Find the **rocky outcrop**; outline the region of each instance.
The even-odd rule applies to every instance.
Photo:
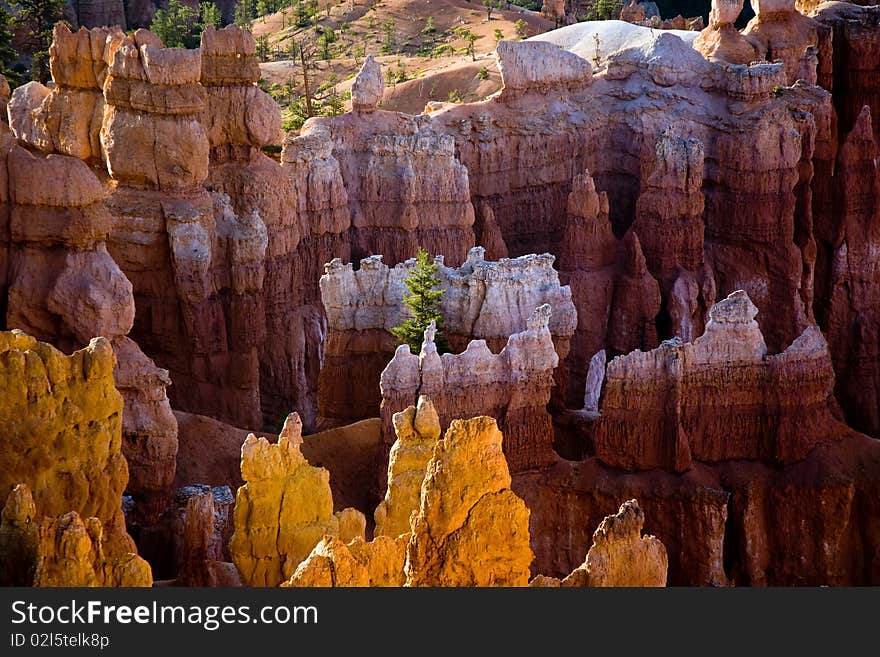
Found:
[[[489,417],[478,417],[473,419],[453,421],[442,440],[437,443],[422,486],[419,508],[412,521],[412,536],[406,549],[406,586],[526,586],[529,576],[529,566],[533,557],[529,544],[528,522],[529,511],[523,501],[510,490],[511,479],[502,449],[502,435],[495,420]]]
[[[270,96],[255,86],[261,74],[255,56],[256,45],[250,33],[234,24],[220,30],[208,26],[201,35],[201,83],[206,91],[205,109],[202,119],[212,148],[220,146],[253,146],[280,145],[281,129],[281,118],[277,106]]]
[[[393,355],[398,342],[389,331],[409,316],[403,301],[406,291],[404,280],[416,263],[413,258],[392,268],[383,264],[381,255],[361,260],[358,270],[335,259],[326,266],[321,282],[322,299],[328,322],[328,332],[319,384],[319,413],[324,423],[337,424],[375,415],[379,407],[379,375]],[[469,251],[467,260],[458,268],[445,267],[442,257],[435,258],[441,288],[446,291],[441,300],[441,311],[444,317],[444,336],[453,351],[462,351],[472,339],[482,339],[493,352],[501,351],[510,335],[523,330],[535,307],[548,302],[553,309],[549,327],[559,357],[565,357],[569,350],[569,339],[574,331],[576,315],[569,288],[560,285],[558,274],[552,267],[554,258],[548,254],[486,262],[481,246]]]
[[[354,112],[339,117],[317,118],[307,122],[302,131],[302,137],[326,139],[327,133],[332,144],[332,156],[337,161],[347,195],[351,220],[352,257],[356,259],[380,252],[392,263],[397,263],[415,255],[420,245],[431,253],[442,253],[455,264],[464,261],[466,252],[474,243],[474,209],[471,204],[467,170],[456,158],[453,138],[424,127],[418,117],[377,109],[383,86],[381,72],[376,62],[368,57],[352,86]]]
[[[537,308],[527,322],[526,330],[512,335],[499,354],[492,354],[484,340],[473,340],[463,353],[439,355],[433,340],[433,324],[427,329],[420,356],[413,355],[406,345],[401,345],[381,376],[383,434],[388,448],[393,441],[392,416],[415,403],[419,395],[426,395],[436,407],[442,428],[446,429],[455,418],[485,415],[496,418],[505,436],[504,453],[512,472],[546,466],[557,458],[552,449],[553,437],[552,420],[547,410],[553,379],[553,371],[560,360],[554,349],[549,327],[551,308],[546,304]]]
[[[617,514],[606,517],[593,534],[593,543],[587,554],[585,563],[560,582],[562,586],[619,587],[666,587],[667,575],[667,555],[663,544],[655,536],[641,536],[645,520],[644,514],[635,499],[622,504]]]
[[[657,282],[648,271],[638,237],[630,230],[622,240],[615,239],[608,216],[607,194],[597,192],[589,171],[575,177],[569,199],[560,262],[560,277],[572,288],[572,298],[577,309],[578,325],[572,340],[571,354],[565,362],[564,399],[570,407],[579,407],[583,394],[587,371],[587,358],[608,346],[613,353],[625,353],[637,348],[648,348],[657,344],[655,319],[660,311],[661,298]]]
[[[760,59],[756,45],[744,36],[734,27],[734,23],[742,12],[744,1],[740,0],[713,0],[709,17],[709,25],[704,29],[693,43],[693,47],[710,61],[719,63],[747,65]]]
[[[128,469],[122,450],[122,422],[123,400],[114,387],[113,373],[115,362],[112,346],[106,338],[96,338],[85,348],[67,356],[52,347],[18,331],[0,332],[0,383],[0,421],[4,427],[4,449],[0,450],[0,490],[8,491],[18,484],[25,483],[34,495],[35,512],[23,514],[38,521],[44,516],[55,518],[74,510],[81,518],[96,518],[101,528],[100,548],[110,560],[135,552],[134,545],[126,530],[122,509],[122,495],[128,481]],[[13,514],[20,521],[23,515]]]
[[[128,553],[114,558],[107,556],[102,524],[98,518],[91,517],[83,521],[75,510],[54,519],[45,519],[39,529],[39,544],[33,586],[42,587],[94,587],[99,586],[148,587],[153,584],[149,564],[134,553]]]
[[[390,450],[386,493],[384,499],[376,509],[374,535],[394,538],[410,532],[410,515],[419,508],[420,493],[427,467],[441,434],[440,419],[431,401],[422,394],[416,406],[410,406],[392,417],[396,439]]]
[[[32,586],[38,556],[39,540],[39,518],[30,488],[25,484],[17,484],[6,498],[0,519],[0,558],[5,566],[0,571],[0,586]]]
[[[234,531],[228,548],[244,585],[249,586],[276,586],[293,575],[296,568],[309,554],[325,534],[334,535],[340,533],[340,518],[333,513],[333,502],[327,469],[310,466],[300,450],[302,424],[298,416],[294,414],[288,417],[276,445],[250,435],[241,447],[241,472],[245,484],[238,490],[235,507]]]
[[[834,175],[835,213],[831,221],[817,222],[816,231],[820,247],[817,274],[820,289],[817,318],[827,337],[836,375],[836,394],[850,426],[875,436],[880,436],[880,299],[877,286],[880,279],[876,261],[880,246],[880,174],[877,163],[878,149],[873,134],[871,113],[866,105],[839,149]]]
[[[282,584],[282,587],[398,587],[405,584],[404,567],[408,534],[394,539],[387,536],[378,536],[369,543],[360,538],[346,544],[343,540],[333,537],[324,537],[305,560],[298,567],[289,580]]]
[[[117,26],[123,30],[127,28],[126,15],[126,0],[77,0],[74,4],[78,24],[88,28],[104,26]]]
[[[173,585],[178,586],[239,586],[240,582],[237,570],[231,562],[227,547],[232,531],[232,513],[234,499],[229,487],[213,487],[206,485],[184,486],[177,490],[170,506],[165,512],[159,525],[149,528],[150,536],[141,535],[141,543],[169,550],[169,555],[151,554],[151,562],[160,564],[174,571]],[[159,572],[154,566],[154,573],[159,577]],[[163,558],[169,562],[163,564]]]
[[[812,85],[817,82],[820,52],[826,51],[831,32],[812,19],[797,11],[794,0],[755,0],[753,7],[756,15],[750,20],[743,33],[755,47],[759,59],[767,61],[781,60],[784,65],[788,83],[792,84],[797,80],[804,80]]]
[[[43,157],[14,145],[6,157],[12,211],[9,224],[9,285],[6,295],[6,324],[67,350],[78,348],[95,336],[107,336],[116,354],[115,381],[126,405],[123,417],[123,450],[130,467],[128,490],[138,502],[136,515],[142,520],[155,519],[170,499],[177,450],[176,425],[165,392],[171,382],[166,371],[158,368],[128,336],[135,314],[132,285],[108,253],[106,242],[113,220],[105,205],[105,190],[86,164],[72,157],[53,154]],[[32,180],[44,183],[36,187]]]
[[[703,332],[706,313],[714,302],[715,286],[713,274],[703,261],[704,227],[702,217],[704,202],[702,191],[704,150],[699,140],[676,134],[673,129],[660,134],[655,147],[655,157],[636,204],[636,215],[632,230],[638,235],[648,271],[660,284],[663,310],[657,318],[660,333],[690,341]]]
[[[811,16],[817,23],[830,29],[833,33],[831,62],[820,76],[819,84],[833,93],[833,97],[841,139],[852,130],[864,106],[869,106],[872,117],[880,117],[880,91],[877,84],[880,68],[880,6],[861,6],[847,2],[822,2]],[[873,127],[875,142],[880,142],[880,122],[875,121]]]
[[[647,470],[658,467],[677,472],[687,471],[694,461],[714,462],[738,459],[752,459],[781,464],[802,460],[817,444],[839,437],[841,429],[828,407],[834,380],[827,345],[818,327],[808,328],[786,351],[770,357],[755,318],[757,310],[745,293],[739,290],[711,308],[705,333],[691,343],[669,340],[652,352],[635,352],[612,360],[607,367],[600,422],[593,439],[596,456],[607,464],[629,470]],[[730,435],[730,427],[736,426],[736,436]]]
[[[108,74],[108,65],[125,36],[118,27],[82,28],[73,33],[63,22],[55,25],[49,56],[54,86],[51,90],[35,81],[15,90],[9,108],[12,128],[16,135],[45,153],[59,153],[85,160],[98,161],[103,155],[99,136],[104,116],[105,101],[101,91]]]

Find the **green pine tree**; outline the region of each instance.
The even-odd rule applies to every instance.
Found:
[[[252,23],[256,16],[256,0],[238,0],[235,6],[234,15],[234,22],[243,28],[250,29]]]
[[[12,64],[18,59],[18,54],[12,45],[13,41],[12,26],[13,20],[11,14],[0,4],[0,74],[5,76],[11,88],[16,87],[21,81],[20,73],[12,68]]]
[[[16,18],[17,22],[25,27],[28,49],[32,54],[31,78],[45,84],[50,80],[51,76],[49,61],[49,48],[51,44],[54,25],[62,19],[62,15],[66,0],[13,0],[10,4],[12,8],[18,12]]]
[[[157,11],[150,25],[150,29],[160,38],[166,47],[175,48],[194,48],[199,46],[201,34],[203,27],[199,22],[199,11],[182,3],[178,0],[169,0],[168,8]]]
[[[222,16],[220,11],[215,2],[202,2],[199,4],[200,22],[203,28],[209,26],[217,28],[220,28],[222,24]]]
[[[437,272],[438,268],[426,251],[420,247],[416,260],[416,264],[404,281],[408,291],[403,300],[405,306],[411,311],[412,317],[407,319],[399,326],[392,329],[392,334],[400,340],[402,344],[407,344],[411,352],[417,355],[420,351],[425,330],[431,322],[435,322],[436,328],[435,343],[440,353],[447,351],[445,340],[442,333],[443,317],[440,307],[440,301],[446,290],[437,289],[441,282]]]

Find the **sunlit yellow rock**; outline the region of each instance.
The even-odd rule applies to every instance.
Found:
[[[593,535],[593,544],[587,554],[585,562],[561,582],[564,587],[588,586],[593,587],[666,587],[668,560],[666,550],[662,542],[654,536],[640,536],[644,522],[644,515],[635,499],[622,504],[617,514],[605,517]]]
[[[404,535],[393,539],[384,535],[368,542],[358,538],[346,545],[341,539],[326,536],[315,548],[306,560],[300,564],[291,578],[281,586],[302,587],[365,587],[402,586],[404,582],[404,567],[405,553],[408,536]]]
[[[249,435],[241,447],[241,473],[245,484],[238,490],[234,514],[235,528],[229,549],[244,586],[277,586],[290,577],[325,534],[335,536],[339,531],[339,518],[333,514],[333,503],[328,470],[310,465],[300,451],[302,422],[296,413],[287,417],[277,444],[271,444],[264,438]]]
[[[109,340],[94,337],[87,347],[68,355],[19,331],[0,332],[0,495],[5,495],[21,482],[32,492],[36,519],[55,518],[74,510],[81,518],[99,518],[103,528],[103,548],[108,557],[121,558],[135,551],[134,543],[126,532],[121,500],[128,481],[128,467],[122,452],[122,398],[114,386],[114,353]]]
[[[411,406],[396,414],[392,418],[397,439],[391,449],[389,458],[387,491],[384,499],[375,510],[375,535],[395,537],[410,532],[410,515],[418,509],[421,486],[441,430],[439,416],[434,406],[426,396],[420,396],[417,407]]]
[[[529,579],[529,567],[533,557],[529,542],[529,511],[524,502],[510,490],[511,479],[502,448],[502,435],[494,418],[478,417],[468,420],[455,420],[435,448],[422,485],[419,510],[412,523],[412,535],[408,543],[405,569],[407,586],[527,586]]]

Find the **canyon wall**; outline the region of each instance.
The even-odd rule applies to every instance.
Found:
[[[438,354],[433,335],[433,322],[426,331],[421,353],[415,356],[405,344],[398,347],[391,361],[382,373],[379,383],[382,395],[381,414],[387,451],[393,441],[392,419],[394,414],[415,403],[419,395],[427,395],[435,405],[443,430],[455,419],[481,415],[496,418],[505,436],[504,454],[513,472],[547,466],[555,461],[552,420],[547,408],[553,383],[553,371],[559,361],[549,329],[552,308],[546,304],[535,309],[524,331],[511,335],[501,353],[493,354],[484,340],[471,341],[464,352],[457,354]]]
[[[137,557],[134,543],[127,532],[122,507],[122,495],[128,482],[128,468],[123,452],[123,399],[114,386],[114,352],[107,338],[94,338],[87,347],[68,355],[17,330],[0,333],[0,366],[2,377],[0,419],[5,427],[0,458],[0,489],[6,494],[14,488],[3,514],[8,530],[27,534],[30,521],[39,524],[43,518],[64,517],[41,527],[36,543],[38,561],[75,557],[82,552],[59,554],[66,544],[57,532],[85,533],[81,518],[85,518],[89,529],[88,550],[95,549],[93,569],[106,559],[118,564],[129,561],[136,572],[130,576],[110,573],[70,581],[82,585],[119,583],[118,579],[150,584],[149,566]],[[34,572],[38,584],[48,584],[54,579],[45,573],[48,562]],[[11,539],[6,540],[21,545],[27,539]],[[33,570],[25,562],[19,565],[25,571]]]
[[[404,281],[415,265],[412,259],[391,268],[382,263],[380,255],[361,260],[359,270],[336,259],[328,264],[320,281],[322,298],[328,322],[328,333],[324,353],[324,363],[319,378],[319,414],[323,424],[339,424],[377,415],[381,398],[378,384],[381,372],[391,359],[399,342],[390,331],[412,315],[402,302],[407,292]],[[560,285],[551,254],[532,255],[495,262],[486,261],[483,247],[475,247],[469,251],[466,261],[458,268],[445,267],[442,256],[435,258],[441,289],[445,290],[439,304],[444,319],[443,334],[449,349],[454,352],[463,351],[472,339],[483,339],[491,352],[501,351],[510,336],[525,329],[527,321],[536,307],[548,302],[553,308],[549,328],[558,356],[563,359],[569,352],[569,340],[575,328],[576,315],[569,287]]]

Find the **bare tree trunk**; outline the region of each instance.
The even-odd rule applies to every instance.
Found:
[[[300,46],[300,59],[302,68],[302,72],[304,89],[304,93],[306,104],[307,116],[312,118],[313,114],[312,98],[307,69],[306,43],[304,39]]]

